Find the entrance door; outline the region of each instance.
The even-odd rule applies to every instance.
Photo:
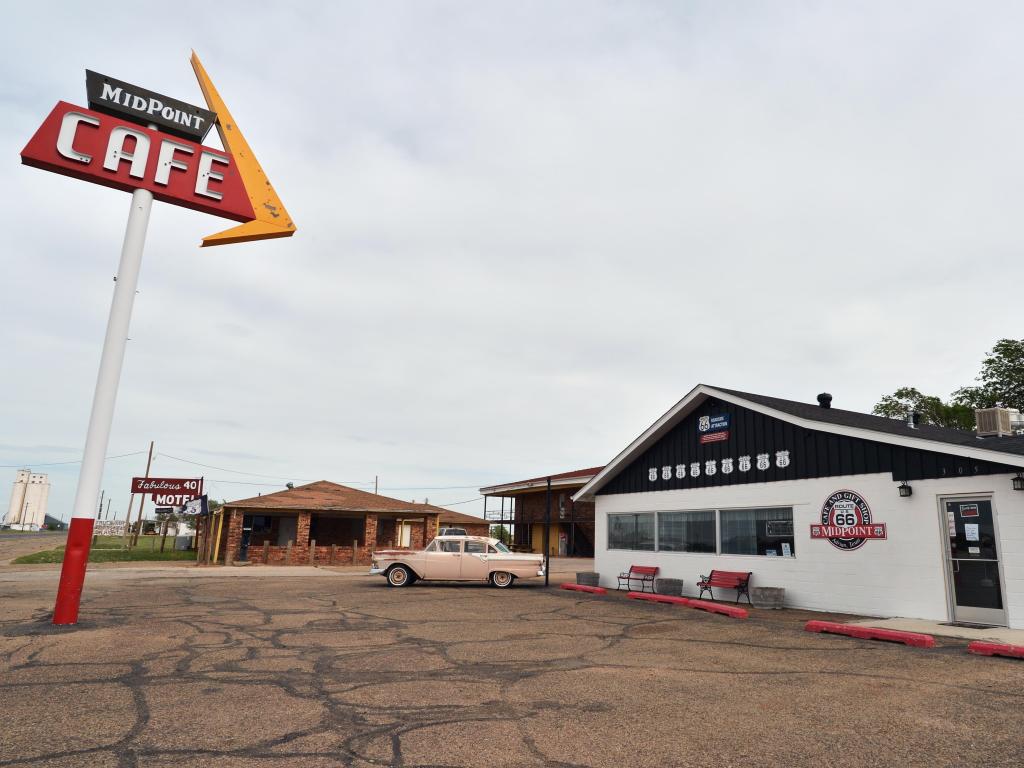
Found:
[[[242,530],[238,554],[236,555],[236,559],[243,562],[247,560],[249,547],[253,528],[253,516],[249,515],[243,515]]]
[[[996,536],[991,499],[958,499],[945,501],[946,520],[948,532],[951,582],[955,621],[1006,626],[1006,617],[1001,588]]]

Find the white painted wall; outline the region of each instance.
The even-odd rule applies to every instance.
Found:
[[[602,586],[615,588],[618,574],[633,564],[659,566],[661,576],[684,579],[684,594],[697,596],[696,581],[712,569],[753,571],[751,585],[785,587],[787,606],[873,616],[894,616],[946,621],[951,619],[945,555],[946,538],[945,512],[940,513],[939,496],[977,495],[992,496],[1009,627],[1024,629],[1024,492],[1013,492],[1010,474],[912,482],[913,496],[902,499],[889,473],[699,489],[596,496],[595,570],[600,573]],[[607,550],[607,514],[625,512],[674,511],[791,506],[794,514],[795,554],[794,558]],[[810,540],[810,525],[817,522],[823,502],[832,493],[844,488],[856,491],[869,503],[876,522],[887,523],[887,540],[869,540],[857,551],[840,551],[825,540]],[[721,596],[731,600],[735,593],[727,589]]]

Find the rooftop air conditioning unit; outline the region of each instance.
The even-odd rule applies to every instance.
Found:
[[[994,436],[999,437],[1019,434],[1020,430],[1024,430],[1024,416],[1016,409],[1000,407],[981,409],[976,409],[976,432],[978,437],[985,437]]]

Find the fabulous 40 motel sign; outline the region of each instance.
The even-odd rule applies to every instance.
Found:
[[[237,221],[242,224],[202,239],[202,247],[290,236],[296,231],[291,219],[194,51],[190,59],[207,105],[205,109],[87,70],[88,109],[61,101],[54,108],[20,154],[24,164],[133,193],[104,343],[53,617],[53,624],[76,624],[94,524],[104,459],[107,449],[149,217],[154,199]],[[224,151],[201,144],[213,124],[218,130]]]

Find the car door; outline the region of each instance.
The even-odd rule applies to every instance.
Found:
[[[424,570],[423,579],[456,580],[460,578],[460,566],[462,555],[461,551],[462,541],[457,539],[436,539],[424,554]]]
[[[489,569],[487,549],[487,543],[483,541],[465,540],[461,561],[461,580],[487,580],[489,573]]]

